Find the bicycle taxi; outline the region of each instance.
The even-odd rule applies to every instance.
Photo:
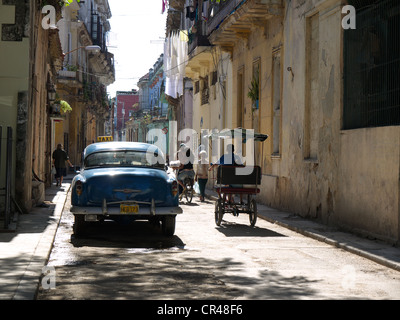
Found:
[[[249,215],[250,226],[254,227],[257,220],[257,204],[254,196],[260,193],[259,185],[261,184],[261,167],[259,166],[250,164],[245,166],[241,165],[219,165],[217,168],[216,184],[214,186],[214,190],[218,193],[218,198],[215,203],[215,222],[217,226],[221,225],[224,214],[229,213],[237,217],[241,212]],[[249,142],[247,143],[264,142],[268,137],[268,135],[256,133],[250,135],[250,139],[246,129],[238,128],[237,129],[227,130],[212,134],[207,137],[210,139],[234,139],[239,137],[242,143]],[[255,156],[255,147],[253,149]]]

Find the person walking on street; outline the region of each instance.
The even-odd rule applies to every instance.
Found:
[[[69,167],[73,167],[73,166],[70,161],[67,152],[63,149],[61,144],[57,144],[57,149],[53,152],[52,156],[53,162],[53,166],[55,167],[56,171],[55,177],[57,182],[56,186],[61,186],[63,181],[63,177],[67,175],[66,166],[66,162],[71,166]]]
[[[202,203],[205,199],[205,189],[208,179],[208,168],[207,157],[207,153],[205,150],[201,150],[199,154],[199,162],[197,165],[197,169],[195,177],[195,181],[197,181],[199,185],[200,193],[200,200]]]

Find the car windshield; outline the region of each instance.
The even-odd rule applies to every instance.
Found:
[[[95,153],[88,155],[84,161],[84,166],[87,170],[89,168],[100,167],[147,167],[164,169],[164,160],[162,156],[155,153],[146,152],[140,151],[125,150],[121,151],[108,151]]]

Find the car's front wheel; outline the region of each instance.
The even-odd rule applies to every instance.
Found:
[[[167,236],[171,236],[174,234],[175,230],[175,226],[176,216],[164,216],[163,220],[162,221],[162,228],[163,234]]]

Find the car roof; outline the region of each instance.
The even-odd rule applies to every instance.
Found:
[[[112,142],[102,142],[90,144],[84,151],[84,158],[85,158],[89,155],[96,152],[112,151],[125,150],[130,150],[134,151],[145,152],[151,147],[155,148],[158,152],[160,152],[159,148],[158,148],[154,145],[145,143],[137,142],[122,142],[114,141]]]

